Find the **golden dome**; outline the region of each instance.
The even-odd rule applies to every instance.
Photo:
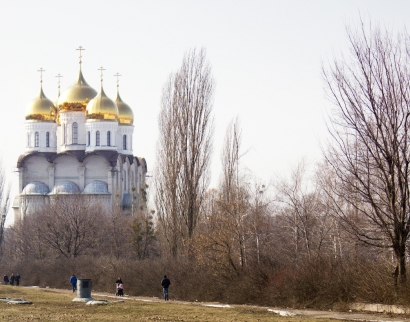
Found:
[[[133,124],[134,117],[133,112],[129,105],[123,102],[119,94],[119,92],[117,89],[117,96],[115,101],[117,105],[119,114],[118,119],[120,124],[124,125],[125,124],[129,124],[127,125]]]
[[[25,120],[38,121],[42,121],[55,122],[56,110],[54,103],[45,96],[43,92],[42,86],[41,85],[39,96],[32,100],[28,105],[26,109],[25,116]]]
[[[118,121],[118,107],[114,101],[107,97],[101,84],[101,89],[97,96],[90,101],[87,105],[86,110],[86,120],[103,121]]]
[[[84,111],[89,101],[94,98],[97,94],[96,90],[89,86],[85,80],[82,73],[81,68],[80,69],[77,81],[70,87],[65,90],[61,95],[58,100],[58,108],[60,111],[63,110]]]

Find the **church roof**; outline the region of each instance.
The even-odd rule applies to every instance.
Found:
[[[140,163],[138,158],[131,155],[127,155],[121,154],[116,151],[108,150],[101,150],[90,152],[86,152],[82,150],[73,150],[69,151],[59,153],[47,152],[41,152],[35,151],[24,154],[19,156],[17,163],[17,168],[21,168],[23,166],[26,159],[32,156],[41,156],[45,157],[48,162],[52,163],[55,158],[62,155],[69,155],[74,157],[79,161],[77,162],[82,162],[86,157],[93,155],[99,155],[105,158],[110,164],[110,166],[116,166],[119,155],[125,163],[127,157],[131,165],[135,161],[139,167]]]
[[[28,183],[24,188],[22,194],[31,195],[43,195],[48,194],[49,190],[47,186],[47,185],[42,182],[36,181],[35,181]]]
[[[83,193],[86,194],[110,194],[108,190],[108,186],[107,183],[97,180],[95,180],[86,185],[86,186]]]
[[[80,190],[76,184],[70,181],[61,181],[54,186],[50,194],[73,194],[80,193]]]
[[[39,95],[29,103],[26,109],[25,116],[26,121],[43,122],[55,122],[56,114],[54,103],[49,99],[45,95],[41,85]]]
[[[58,110],[85,110],[86,104],[91,100],[97,95],[97,91],[90,86],[85,80],[80,67],[78,76],[76,82],[62,93],[58,100]]]

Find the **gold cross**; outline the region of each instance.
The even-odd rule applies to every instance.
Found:
[[[82,51],[85,50],[82,46],[79,46],[79,48],[75,50],[79,50],[80,54],[79,59],[81,60],[79,62],[81,66],[82,60],[81,61],[82,57]]]
[[[101,74],[100,72],[101,84],[103,80],[103,71],[105,70],[102,66],[97,70],[100,70]]]
[[[37,71],[40,72],[40,81],[42,84],[42,75],[45,70],[42,68],[41,68]]]
[[[60,88],[60,78],[63,77],[61,74],[57,74],[59,75],[54,76],[58,78],[58,88]]]
[[[116,76],[117,88],[119,87],[119,77],[122,76],[122,74],[121,76],[118,72],[113,76]]]
[[[61,74],[57,74],[59,75],[54,76],[58,78],[58,97],[60,94],[60,78],[63,77]]]

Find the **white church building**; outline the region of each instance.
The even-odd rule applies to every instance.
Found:
[[[20,156],[17,162],[17,169],[19,176],[19,194],[13,202],[15,222],[36,211],[40,210],[44,205],[57,200],[57,196],[80,194],[88,196],[102,204],[109,210],[116,204],[123,209],[138,210],[145,206],[145,178],[147,171],[146,160],[133,155],[134,112],[120,97],[117,83],[117,97],[113,100],[105,95],[101,75],[101,86],[98,92],[86,82],[81,69],[81,54],[80,56],[80,66],[77,80],[59,96],[55,103],[46,97],[42,88],[42,75],[38,96],[27,105],[24,124],[26,139],[25,153]]]

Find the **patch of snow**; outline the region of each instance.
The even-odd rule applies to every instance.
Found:
[[[11,304],[32,304],[32,302],[22,299],[11,299],[6,303]]]
[[[212,307],[225,308],[229,308],[232,306],[225,304],[202,304],[203,306]]]
[[[272,312],[281,316],[295,316],[298,315],[292,312],[280,310],[272,309],[268,309],[269,312]]]
[[[106,300],[92,300],[90,301],[89,301],[85,304],[88,305],[106,305],[111,304]]]

